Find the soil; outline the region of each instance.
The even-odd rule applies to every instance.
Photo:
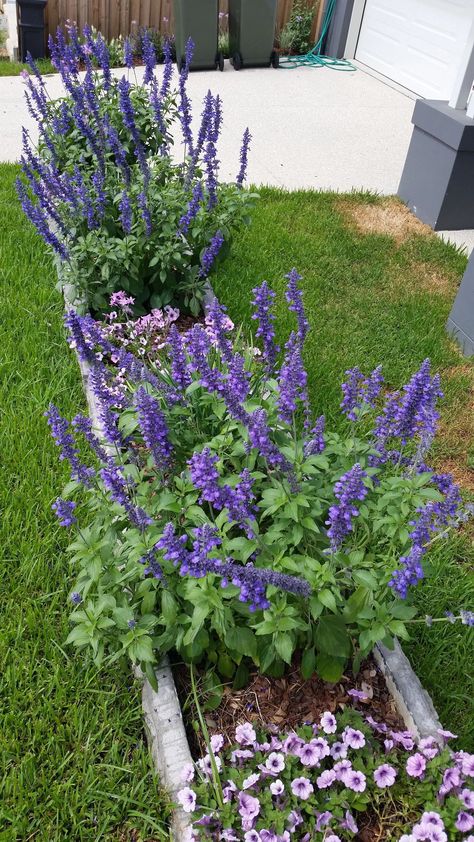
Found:
[[[229,742],[233,742],[236,725],[244,721],[251,721],[255,726],[264,728],[269,724],[275,724],[284,732],[300,727],[304,724],[317,722],[324,711],[340,712],[348,705],[379,721],[383,721],[394,729],[405,730],[405,726],[386,687],[385,680],[372,657],[365,660],[356,678],[348,671],[335,685],[325,682],[315,675],[307,681],[303,679],[297,662],[283,678],[271,678],[254,671],[247,686],[240,690],[233,690],[230,685],[225,685],[222,701],[216,709],[204,715],[210,735],[217,732],[223,734]],[[188,668],[180,664],[173,668],[178,693],[182,707],[185,712],[185,723],[193,756],[197,758],[206,752],[205,744],[200,733],[194,731],[191,720],[197,718],[190,704],[191,693]],[[353,688],[364,692],[367,698],[363,700],[354,699],[347,692]],[[205,698],[205,691],[200,691],[201,698]]]

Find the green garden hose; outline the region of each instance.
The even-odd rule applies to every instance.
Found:
[[[321,49],[331,21],[334,11],[336,0],[328,0],[325,12],[320,36],[318,41],[310,51],[303,55],[293,56],[289,56],[282,60],[280,60],[279,67],[285,69],[293,69],[297,67],[307,66],[314,67],[328,67],[332,69],[346,71],[355,71],[356,67],[351,62],[346,59],[340,59],[327,56],[321,54]]]

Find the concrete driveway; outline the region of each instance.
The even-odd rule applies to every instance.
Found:
[[[237,72],[227,63],[224,72],[197,72],[190,74],[189,89],[195,113],[199,116],[202,99],[208,89],[220,94],[223,100],[224,124],[220,150],[223,177],[233,177],[237,171],[240,136],[248,125],[253,137],[248,176],[251,182],[289,188],[309,188],[347,190],[363,188],[389,194],[396,191],[411,132],[410,120],[413,108],[413,100],[359,70],[351,72],[303,68],[293,70],[253,69]],[[16,161],[21,153],[21,128],[24,124],[33,131],[34,125],[26,110],[23,93],[24,85],[20,77],[2,77],[0,81],[0,161]],[[62,88],[58,76],[49,76],[48,90],[52,98],[62,95]]]
[[[252,140],[248,177],[251,183],[292,189],[305,188],[344,191],[364,189],[384,194],[396,193],[412,130],[411,122],[414,100],[409,94],[393,88],[359,68],[354,72],[337,71],[326,68],[270,69],[248,69],[237,72],[226,62],[225,72],[196,72],[189,75],[189,89],[195,115],[200,116],[203,97],[209,88],[223,99],[224,124],[220,145],[221,177],[226,180],[234,178],[238,170],[240,138],[245,127],[251,128]],[[35,126],[27,111],[23,96],[24,83],[20,77],[1,77],[0,82],[0,161],[16,161],[21,156],[21,126],[27,126],[34,138]],[[53,98],[63,95],[63,90],[58,75],[47,76],[48,93]],[[456,232],[451,239],[459,243],[474,242],[473,232]],[[136,76],[140,81],[143,70],[139,68]]]

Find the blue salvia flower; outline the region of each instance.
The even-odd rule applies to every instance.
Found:
[[[101,170],[96,170],[93,174],[91,179],[95,194],[95,202],[96,218],[101,221],[105,216],[106,200],[106,194],[104,189],[105,179]]]
[[[208,140],[205,147],[204,160],[206,171],[206,186],[208,197],[208,209],[210,210],[217,205],[218,200],[218,196],[217,192],[218,188],[218,165],[219,163],[216,154],[216,147],[214,141]]]
[[[130,131],[134,144],[134,150],[142,172],[145,182],[148,183],[150,176],[149,168],[136,124],[134,111],[130,96],[131,86],[124,76],[118,83],[119,97],[119,105],[124,125]]]
[[[81,414],[77,414],[72,421],[72,425],[78,432],[82,434],[96,455],[103,464],[108,464],[111,458],[101,443],[99,439],[93,431],[92,422],[90,418]]]
[[[330,507],[326,523],[328,527],[327,532],[330,542],[332,552],[336,552],[342,545],[346,537],[353,529],[352,519],[360,514],[355,502],[364,500],[368,492],[363,480],[367,476],[359,464],[355,465],[337,481],[334,487],[334,494],[339,503]]]
[[[170,329],[168,336],[169,352],[171,363],[171,373],[173,381],[179,390],[184,392],[187,387],[192,381],[188,368],[184,345],[184,341],[176,326],[173,324]]]
[[[187,181],[189,184],[194,176],[195,170],[197,164],[206,140],[209,139],[212,132],[212,127],[214,119],[214,97],[209,89],[204,98],[204,107],[201,117],[201,121],[196,142],[194,146],[192,155],[187,172]]]
[[[52,508],[56,515],[61,526],[68,528],[77,523],[77,519],[74,514],[74,510],[77,505],[74,501],[68,501],[58,497],[56,501],[52,504]]]
[[[209,503],[217,509],[223,508],[225,504],[223,491],[219,485],[219,473],[216,466],[219,458],[211,452],[209,448],[205,448],[200,452],[194,453],[188,463],[191,480],[195,486],[201,493],[201,500]]]
[[[251,138],[250,130],[246,128],[243,135],[242,144],[240,152],[240,168],[236,180],[236,184],[241,188],[246,177],[248,162],[248,155]]]
[[[88,380],[89,385],[98,403],[98,414],[106,440],[110,443],[120,448],[123,444],[123,439],[118,427],[119,416],[113,409],[117,404],[117,398],[113,390],[109,387],[108,382],[110,375],[108,371],[104,365],[98,364],[90,370]]]
[[[228,363],[227,384],[226,392],[235,395],[238,401],[242,403],[248,398],[251,373],[245,369],[245,359],[241,354],[234,353]]]
[[[124,41],[124,60],[126,65],[128,69],[132,69],[134,65],[134,61],[133,52],[131,41],[129,37],[126,37]]]
[[[325,429],[325,416],[321,415],[316,421],[315,425],[309,433],[309,437],[304,446],[304,453],[306,457],[322,453],[325,447],[324,431]]]
[[[165,587],[168,585],[162,568],[157,558],[157,552],[159,548],[157,544],[153,549],[148,551],[144,556],[139,559],[139,563],[146,565],[144,571],[144,575],[151,575],[156,579],[162,582]]]
[[[110,87],[112,78],[110,67],[110,59],[108,47],[106,42],[102,35],[98,33],[94,46],[94,53],[97,60],[102,69],[103,73],[104,86],[107,91]]]
[[[224,242],[224,238],[221,231],[217,231],[215,235],[212,238],[208,247],[204,251],[201,258],[201,266],[199,276],[204,278],[208,277],[213,265]]]
[[[191,125],[192,117],[190,100],[187,95],[186,84],[189,72],[189,69],[194,49],[194,44],[191,38],[189,38],[186,45],[185,54],[185,59],[179,77],[179,82],[178,86],[179,92],[179,98],[178,115],[180,120],[184,141],[187,148],[187,152],[192,159],[194,146],[193,143],[193,135]]]
[[[77,351],[79,358],[83,361],[94,365],[97,361],[96,355],[94,349],[93,343],[87,337],[83,329],[82,320],[75,310],[71,309],[64,314],[64,322],[69,338],[69,346]]]
[[[163,99],[169,94],[170,84],[173,72],[173,59],[172,46],[169,39],[166,39],[163,46],[164,60],[164,70],[160,92],[160,97]]]
[[[186,211],[180,219],[179,222],[179,232],[185,235],[188,233],[190,225],[196,217],[200,209],[203,196],[202,184],[199,180],[194,186],[192,196],[188,203]]]
[[[124,509],[133,525],[143,532],[147,526],[151,525],[152,521],[142,508],[136,506],[130,501],[129,492],[131,485],[123,476],[118,468],[109,462],[108,466],[101,469],[100,474],[105,487],[110,494],[113,500],[119,504]]]
[[[424,573],[421,561],[424,553],[423,547],[417,546],[413,546],[408,554],[400,558],[401,568],[393,572],[389,585],[401,599],[405,599],[409,588],[416,585],[424,577]]]
[[[155,76],[153,76],[150,85],[150,95],[149,93],[150,102],[152,106],[155,119],[162,138],[162,142],[160,148],[160,152],[164,153],[168,147],[168,139],[166,125],[163,117],[162,108],[162,99],[158,89],[157,81]]]
[[[93,469],[86,466],[81,463],[78,457],[78,451],[67,420],[62,417],[54,404],[50,403],[48,410],[45,414],[54,440],[60,451],[60,459],[69,461],[73,478],[84,484],[86,487],[90,487],[94,473]]]
[[[120,213],[120,217],[123,230],[126,234],[130,234],[132,225],[132,209],[128,194],[126,190],[123,190],[119,205]]]
[[[219,95],[214,98],[213,107],[212,120],[211,120],[208,133],[208,137],[211,142],[216,143],[218,141],[222,125],[222,102]]]
[[[279,373],[278,382],[279,391],[278,402],[279,418],[288,424],[292,424],[294,414],[297,408],[298,401],[303,401],[306,407],[308,402],[307,391],[307,375],[302,361],[301,346],[298,335],[293,331],[286,345],[286,353]]]
[[[275,297],[275,293],[268,285],[265,280],[261,285],[253,289],[254,298],[252,304],[256,309],[251,319],[258,320],[259,324],[255,335],[262,340],[263,350],[262,354],[267,374],[269,375],[273,372],[275,365],[279,348],[275,343],[275,332],[273,323],[275,319],[272,309]]]
[[[301,347],[309,330],[309,323],[305,314],[303,302],[303,294],[298,284],[302,276],[298,274],[297,270],[294,268],[285,276],[288,280],[288,284],[285,293],[285,297],[289,305],[289,310],[296,314],[298,325],[298,336]]]
[[[142,57],[145,65],[144,82],[146,85],[154,78],[154,71],[156,64],[156,54],[154,46],[150,38],[147,30],[144,30],[142,37]]]
[[[127,160],[127,156],[124,148],[119,138],[117,131],[111,123],[107,115],[104,118],[104,130],[107,141],[115,159],[117,165],[121,171],[127,186],[130,184],[130,169]]]
[[[152,232],[152,221],[150,211],[149,211],[147,199],[145,194],[142,190],[138,196],[137,200],[141,213],[142,218],[145,224],[145,229],[147,236],[150,236]]]
[[[181,576],[189,575],[196,578],[202,578],[210,573],[220,576],[222,587],[226,587],[230,583],[239,588],[240,592],[239,600],[248,603],[250,611],[263,610],[270,606],[265,593],[267,585],[271,585],[287,592],[306,598],[311,595],[311,588],[305,580],[264,568],[256,568],[250,563],[244,566],[225,560],[208,556],[220,546],[221,541],[214,528],[208,524],[198,527],[194,531],[193,551],[186,550],[187,536],[176,536],[173,524],[168,522],[156,547],[162,550],[165,560],[170,560],[178,569]]]
[[[211,302],[206,311],[205,321],[207,326],[212,334],[213,341],[219,350],[223,359],[228,363],[233,359],[233,347],[231,342],[227,337],[227,333],[229,329],[229,321],[226,312],[225,306],[220,304],[216,296],[213,296]]]
[[[69,254],[66,247],[52,231],[46,214],[37,206],[35,206],[27,194],[25,188],[20,179],[16,179],[16,187],[20,200],[23,211],[28,218],[36,228],[46,243],[51,246],[56,253],[64,260],[68,260]]]
[[[135,404],[138,416],[139,424],[145,444],[151,452],[156,465],[162,470],[164,466],[168,465],[172,452],[172,447],[168,435],[168,430],[165,417],[160,407],[159,403],[152,395],[148,393],[144,387],[140,387],[135,394]]]
[[[73,180],[76,196],[82,206],[83,213],[87,222],[87,227],[90,229],[96,229],[99,224],[97,219],[94,205],[89,190],[84,181],[82,173],[77,164],[74,168]]]

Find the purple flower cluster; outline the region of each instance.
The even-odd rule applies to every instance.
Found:
[[[364,483],[364,479],[367,475],[358,463],[337,481],[334,487],[334,495],[339,502],[329,508],[328,519],[326,523],[328,527],[327,531],[332,552],[337,552],[341,547],[346,537],[353,529],[352,519],[360,513],[354,501],[363,501],[368,493],[368,489]]]
[[[292,332],[285,346],[286,352],[278,377],[279,396],[278,401],[279,418],[287,424],[292,424],[295,413],[300,400],[307,407],[308,403],[307,388],[307,376],[302,357],[302,346],[298,333]]]
[[[217,231],[213,236],[208,246],[204,251],[201,257],[200,277],[207,278],[210,273],[214,263],[224,243],[224,238],[221,231]]]
[[[474,756],[460,751],[450,757],[433,738],[421,739],[414,752],[415,743],[411,733],[391,731],[387,725],[366,717],[366,723],[358,719],[359,728],[348,726],[341,729],[334,715],[327,711],[322,714],[319,722],[285,734],[279,734],[277,728],[269,726],[270,732],[259,734],[251,722],[243,722],[235,729],[235,743],[227,747],[221,733],[210,737],[209,754],[183,768],[182,780],[185,785],[178,793],[178,802],[193,821],[189,839],[217,838],[238,842],[291,842],[292,838],[307,842],[320,837],[327,842],[341,842],[359,833],[359,826],[368,820],[359,797],[363,792],[367,813],[392,787],[399,786],[395,798],[409,798],[413,792],[415,803],[439,804],[437,809],[425,809],[416,823],[405,828],[410,834],[401,837],[400,842],[448,842],[448,822],[454,823],[456,831],[466,834],[474,828],[474,792],[470,787],[474,773]],[[214,794],[216,784],[220,789],[226,809],[226,821],[222,823],[222,812],[215,807]],[[386,734],[391,745],[384,751],[380,744],[380,734]],[[219,777],[211,790],[209,783],[214,774],[213,765]],[[440,730],[440,736],[445,740],[455,735]],[[356,807],[357,821],[352,811]]]
[[[359,411],[365,406],[373,408],[380,393],[384,380],[382,374],[382,366],[377,366],[368,378],[364,377],[360,369],[356,367],[346,371],[347,379],[342,385],[343,399],[340,405],[342,410],[349,420],[353,422],[357,420]]]
[[[52,505],[52,508],[58,518],[60,525],[67,528],[77,523],[77,519],[74,514],[74,510],[77,505],[74,501],[65,500],[59,497]]]
[[[263,347],[263,359],[267,374],[270,375],[274,369],[279,348],[275,343],[275,333],[274,324],[275,316],[272,310],[275,297],[275,293],[268,285],[265,280],[261,285],[253,289],[254,298],[251,304],[256,308],[252,318],[259,322],[256,332],[256,336],[261,339]]]
[[[57,408],[51,403],[48,410],[45,414],[55,443],[60,448],[60,459],[69,461],[71,468],[72,478],[82,483],[89,488],[95,474],[94,470],[81,463],[78,456],[78,451],[68,421],[61,416]]]
[[[390,458],[390,453],[387,449],[392,439],[398,439],[403,448],[410,440],[417,438],[419,442],[416,457],[419,462],[430,446],[435,433],[439,414],[436,409],[437,399],[442,396],[439,375],[431,376],[430,360],[425,359],[420,368],[403,388],[402,392],[396,392],[389,396],[384,407],[382,414],[377,417],[374,430],[376,448],[379,452],[381,461]]]
[[[239,482],[234,489],[227,484],[219,485],[219,473],[216,466],[219,460],[218,455],[211,453],[208,447],[202,451],[195,453],[188,462],[192,482],[201,493],[200,499],[201,503],[208,503],[218,511],[227,508],[231,520],[241,525],[245,530],[249,537],[253,537],[253,525],[255,521],[255,509],[253,502],[255,498],[252,479],[246,468],[241,473]]]
[[[101,468],[100,475],[105,488],[110,494],[111,498],[123,508],[133,525],[143,532],[152,522],[151,518],[145,513],[143,509],[135,505],[130,498],[130,492],[133,491],[133,483],[129,480],[125,479],[120,469],[111,462],[105,467]]]
[[[152,454],[156,466],[162,472],[168,467],[172,452],[172,448],[169,438],[168,429],[165,417],[160,407],[159,403],[144,387],[140,387],[135,394],[135,404],[137,411],[140,427],[145,444]]]
[[[186,549],[187,535],[176,536],[174,525],[170,522],[165,527],[156,548],[162,550],[164,560],[172,562],[182,576],[188,575],[197,578],[201,578],[209,574],[214,574],[221,577],[221,585],[225,588],[230,582],[240,590],[239,600],[248,603],[250,611],[262,610],[270,606],[265,594],[267,585],[272,585],[278,589],[307,598],[311,593],[309,585],[305,580],[265,568],[256,568],[250,562],[245,567],[227,559],[220,559],[213,554],[222,543],[215,528],[208,523],[194,530],[193,550]]]
[[[250,145],[251,137],[250,130],[246,128],[243,135],[242,144],[240,152],[240,167],[239,172],[237,176],[236,182],[239,187],[241,187],[246,177],[248,162],[248,154]]]

